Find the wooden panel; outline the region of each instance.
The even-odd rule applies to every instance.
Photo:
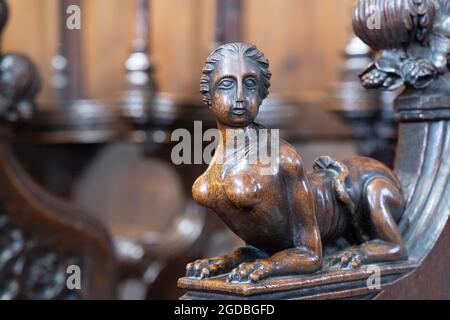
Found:
[[[150,10],[150,19],[151,25],[150,36],[152,57],[155,65],[157,82],[160,90],[182,95],[191,94],[197,91],[199,75],[203,61],[210,49],[209,45],[212,38],[212,32],[213,16],[206,14],[213,11],[213,2],[206,0],[152,0]],[[136,2],[128,0],[93,0],[83,2],[84,24],[84,61],[86,76],[86,86],[90,97],[109,97],[123,89],[124,83],[124,63],[130,52],[132,41],[134,37],[134,22]]]
[[[245,40],[254,43],[264,51],[269,58],[273,75],[273,91],[295,97],[302,92],[325,90],[330,82],[334,80],[339,66],[341,52],[349,38],[350,30],[350,5],[344,5],[350,1],[334,0],[285,0],[281,1],[273,0],[247,0],[245,8]]]
[[[210,45],[213,35],[213,2],[206,0],[155,0],[153,4],[152,42],[154,50],[154,57],[157,68],[157,76],[161,90],[170,92],[182,95],[195,93],[198,91],[200,74],[204,60],[211,49]]]
[[[337,75],[342,50],[350,36],[350,5],[354,0],[243,0],[244,40],[255,44],[263,50],[270,59],[274,75],[272,92],[284,94],[290,97],[296,97],[312,92],[324,92]],[[156,78],[160,89],[184,97],[198,97],[198,85],[201,69],[212,44],[215,18],[214,0],[152,0],[150,10],[151,29],[150,36],[152,53],[156,69]],[[124,62],[130,51],[134,34],[135,0],[82,0],[82,63],[84,70],[84,84],[88,98],[110,98],[118,93],[124,87]],[[56,14],[57,0],[30,1],[26,0],[10,0],[11,18],[3,40],[5,50],[21,51],[30,55],[37,63],[47,82],[40,97],[49,97],[50,61],[57,48],[58,32]]]
[[[125,68],[124,64],[130,50],[134,34],[135,1],[113,0],[84,0],[82,3],[82,31],[84,78],[85,82],[84,87],[88,98],[109,98],[123,88],[125,82],[124,75]]]

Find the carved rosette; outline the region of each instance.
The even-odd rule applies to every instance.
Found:
[[[66,284],[68,275],[66,272],[68,266],[74,264],[80,265],[80,258],[76,256],[65,258],[55,252],[50,248],[56,246],[56,242],[46,248],[38,245],[38,241],[31,236],[25,236],[21,230],[11,222],[3,207],[0,212],[0,299],[34,299],[38,300],[47,299],[79,299],[80,295],[79,291],[72,291],[68,289]]]

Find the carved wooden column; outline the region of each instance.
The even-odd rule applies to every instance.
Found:
[[[57,54],[53,57],[52,62],[53,76],[51,80],[51,85],[54,90],[55,98],[58,104],[64,104],[70,101],[83,98],[82,62],[82,34],[81,29],[68,29],[66,20],[67,14],[67,8],[72,5],[76,5],[80,7],[82,1],[78,0],[60,0],[58,3],[58,20],[59,42]]]
[[[132,119],[136,122],[145,120],[143,118],[147,115],[155,101],[156,91],[156,85],[154,77],[154,68],[150,53],[150,42],[149,40],[150,20],[149,16],[150,0],[138,0],[136,3],[136,19],[135,23],[136,35],[132,45],[132,51],[125,63],[126,73],[126,90],[124,94],[122,107],[124,115]]]
[[[243,8],[243,4],[242,0],[220,0],[216,2],[216,14],[215,47],[225,43],[240,41],[243,37],[242,32],[243,28],[242,21],[243,14],[242,13]]]

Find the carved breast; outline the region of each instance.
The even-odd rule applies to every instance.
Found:
[[[217,164],[210,166],[206,172],[198,178],[193,187],[193,196],[196,202],[214,211],[231,230],[246,242],[269,252],[275,252],[280,249],[290,246],[292,240],[289,213],[289,203],[281,175],[261,175],[260,166],[229,166]]]
[[[243,209],[251,209],[261,201],[261,192],[262,186],[260,182],[258,182],[256,177],[250,174],[229,174],[223,179],[209,170],[201,176],[196,181],[193,186],[193,197],[196,202],[205,207],[212,208],[221,201],[226,200],[235,207]]]
[[[211,186],[209,177],[208,176],[207,172],[206,172],[197,179],[193,185],[192,192],[193,199],[200,205],[209,208],[211,208],[212,199],[211,198],[214,194],[213,189]]]
[[[228,200],[234,205],[239,208],[248,208],[250,209],[257,205],[261,200],[261,194],[260,192],[262,188],[261,184],[255,179],[255,177],[249,174],[239,174],[237,175],[229,175],[224,181],[223,185],[223,189]]]

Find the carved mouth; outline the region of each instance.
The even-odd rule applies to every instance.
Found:
[[[246,109],[233,109],[232,112],[232,114],[239,116],[241,116],[245,114],[246,113]]]

